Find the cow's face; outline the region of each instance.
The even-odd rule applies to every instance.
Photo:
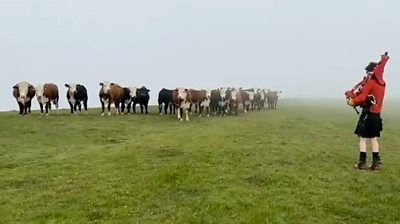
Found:
[[[231,90],[230,94],[231,92],[231,95],[230,100],[236,101],[237,99],[237,92],[234,88],[233,90]]]
[[[185,101],[187,99],[187,95],[188,89],[184,88],[178,88],[174,90],[177,91],[178,99],[180,101]]]
[[[65,85],[68,89],[69,96],[70,95],[72,96],[77,93],[77,84],[71,83],[69,84],[65,84]]]
[[[111,94],[111,86],[115,84],[114,83],[107,81],[103,82],[100,83],[101,88],[101,92],[108,95]]]
[[[141,87],[139,90],[139,95],[143,97],[147,97],[149,94],[150,90],[145,87]]]
[[[133,98],[137,98],[137,90],[139,90],[135,87],[130,87],[128,88],[130,92],[129,93],[130,97]]]
[[[223,101],[225,101],[227,99],[227,95],[228,89],[223,87],[222,86],[219,90],[220,92],[220,96]]]
[[[206,99],[211,99],[211,94],[212,90],[211,89],[207,89],[206,92]]]
[[[252,100],[250,101],[254,100],[254,97],[255,93],[253,92],[247,92],[249,96],[249,100]]]
[[[23,81],[14,86],[13,87],[14,90],[18,91],[18,98],[17,100],[22,103],[24,103],[30,100],[30,98],[28,96],[29,89],[33,87],[31,86],[30,85],[30,84],[24,81]]]
[[[44,85],[42,84],[40,84],[36,86],[36,95],[39,102],[42,102],[44,97]]]

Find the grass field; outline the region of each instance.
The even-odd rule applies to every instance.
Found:
[[[36,111],[28,117],[20,117],[15,113],[5,112],[0,114],[0,223],[213,223],[400,223],[400,115],[400,110],[397,102],[388,102],[383,114],[384,126],[381,142],[382,169],[377,173],[352,169],[358,157],[357,138],[352,134],[358,116],[341,101],[332,100],[320,101],[286,99],[281,101],[277,111],[259,111],[232,117],[193,118],[190,122],[178,122],[173,116],[159,116],[153,107],[149,115],[133,115],[101,117],[98,109],[91,109],[89,114],[69,115],[67,109],[48,117],[40,116]],[[367,158],[371,162],[370,150]]]

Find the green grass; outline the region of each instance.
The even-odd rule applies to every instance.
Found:
[[[158,116],[153,107],[149,115],[99,117],[99,109],[91,109],[89,115],[69,115],[67,109],[48,117],[40,116],[37,111],[27,117],[20,117],[15,113],[0,113],[0,223],[213,223],[400,223],[400,150],[400,120],[397,102],[387,103],[383,114],[384,128],[381,141],[382,169],[378,173],[354,170],[353,165],[358,158],[357,139],[352,133],[358,116],[341,101],[288,100],[281,101],[277,111],[259,111],[232,117],[193,118],[190,122],[178,122],[173,116]]]

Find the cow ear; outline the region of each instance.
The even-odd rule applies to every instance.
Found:
[[[15,86],[14,84],[13,89],[18,89],[19,88],[16,84]]]
[[[65,87],[70,88],[70,85],[69,84],[65,84]]]
[[[100,82],[99,85],[102,86],[104,85],[103,82]]]
[[[150,92],[150,89],[147,89],[147,92]]]
[[[110,83],[110,86],[113,86],[114,84],[115,83]]]
[[[174,91],[178,91],[178,87],[177,89],[176,87]]]
[[[189,90],[186,88],[185,91],[186,92]]]

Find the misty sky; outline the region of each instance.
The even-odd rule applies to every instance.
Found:
[[[366,64],[371,61],[377,61],[380,54],[387,50],[391,57],[384,75],[388,84],[386,98],[397,98],[400,94],[400,42],[400,33],[398,29],[400,20],[400,0],[338,0],[332,1],[310,0],[262,0],[258,1],[212,0],[193,1],[185,0],[107,0],[70,0],[66,1],[48,0],[0,0],[0,75],[2,83],[0,90],[0,110],[19,109],[12,95],[12,86],[20,81],[25,80],[35,85],[44,82],[54,82],[60,87],[60,107],[67,107],[65,83],[72,82],[83,83],[89,90],[89,107],[100,106],[98,95],[100,81],[110,80],[125,86],[145,86],[151,89],[151,103],[156,104],[158,92],[161,88],[189,87],[194,88],[213,88],[222,86],[271,88],[282,90],[285,97],[343,97],[344,91],[361,79]],[[33,104],[36,109],[38,104],[35,97]]]

